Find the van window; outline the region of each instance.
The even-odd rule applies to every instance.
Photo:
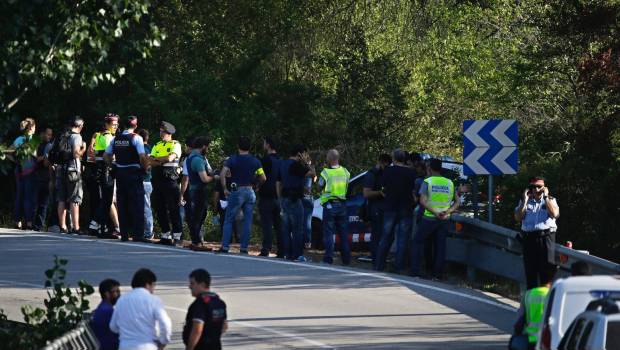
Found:
[[[620,350],[620,321],[614,321],[608,323],[607,327],[606,344],[606,350]]]
[[[590,321],[586,326],[580,338],[579,343],[579,349],[585,349],[586,346],[588,342],[588,339],[591,333],[593,326],[593,322]]]
[[[571,350],[576,350],[577,348],[577,344],[579,337],[582,332],[584,327],[585,321],[584,319],[578,319],[575,325],[574,330],[571,335],[567,345],[566,349]]]
[[[592,300],[592,296],[587,292],[574,292],[572,293],[567,293],[562,304],[564,306],[562,310],[558,310],[560,311],[561,322],[559,323],[561,334],[565,331],[573,320],[581,313],[585,310],[587,306]]]

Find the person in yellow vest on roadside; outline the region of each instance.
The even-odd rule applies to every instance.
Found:
[[[421,189],[420,204],[425,211],[414,235],[411,260],[411,275],[415,277],[420,277],[420,263],[425,241],[429,236],[433,235],[435,244],[435,254],[434,265],[432,268],[433,277],[439,279],[443,278],[443,271],[446,249],[446,239],[450,223],[449,219],[451,214],[459,207],[459,200],[458,195],[455,190],[454,183],[449,179],[441,176],[442,165],[442,161],[438,159],[431,159],[430,164],[431,176],[425,179]]]
[[[118,224],[112,218],[117,218],[115,208],[112,206],[114,194],[114,180],[111,173],[110,167],[104,160],[104,152],[116,134],[119,124],[118,115],[109,112],[104,119],[104,126],[103,130],[94,134],[92,140],[88,160],[89,167],[91,171],[88,181],[88,185],[91,198],[91,220],[89,226],[89,232],[96,235],[101,238],[116,238],[117,228]]]
[[[318,184],[322,189],[322,193],[320,198],[320,202],[323,208],[323,237],[325,250],[323,262],[329,264],[333,264],[334,239],[334,235],[338,233],[340,240],[340,248],[342,264],[346,266],[350,264],[351,254],[347,231],[348,221],[348,216],[346,204],[346,198],[350,176],[350,172],[339,164],[339,160],[340,156],[337,150],[333,149],[328,151],[327,156],[328,167],[323,169],[319,178]]]
[[[159,225],[162,231],[160,243],[165,244],[172,245],[181,240],[182,234],[182,223],[180,213],[180,184],[179,186],[180,172],[179,163],[182,151],[181,144],[177,141],[172,139],[172,136],[176,131],[175,127],[170,123],[163,121],[160,126],[160,134],[161,140],[153,146],[150,156],[152,169],[152,182],[153,190],[151,198],[153,208],[156,214]]]
[[[528,341],[528,349],[534,350],[543,324],[544,309],[546,304],[547,298],[553,279],[556,269],[554,266],[548,266],[540,273],[540,286],[527,290],[524,296],[520,307],[518,311],[518,316],[517,321],[514,326],[514,335],[522,335],[527,337]]]

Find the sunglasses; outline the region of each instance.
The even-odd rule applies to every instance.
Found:
[[[530,187],[528,188],[535,189],[540,189],[544,187],[544,185],[537,185],[532,184],[528,186]]]

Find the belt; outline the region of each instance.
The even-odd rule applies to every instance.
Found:
[[[546,236],[552,233],[555,233],[555,231],[551,231],[551,229],[545,229],[545,230],[525,231],[521,231],[526,237],[530,236],[531,237],[541,237]]]
[[[104,158],[102,157],[95,157],[95,161],[104,161]]]
[[[176,167],[180,164],[179,163],[169,162],[170,163],[166,163],[162,164],[162,166],[167,167]]]

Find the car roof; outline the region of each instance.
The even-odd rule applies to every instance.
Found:
[[[560,292],[588,292],[593,290],[613,288],[613,290],[620,290],[620,276],[595,275],[597,276],[582,276],[570,277],[558,280],[554,283],[553,288]]]

